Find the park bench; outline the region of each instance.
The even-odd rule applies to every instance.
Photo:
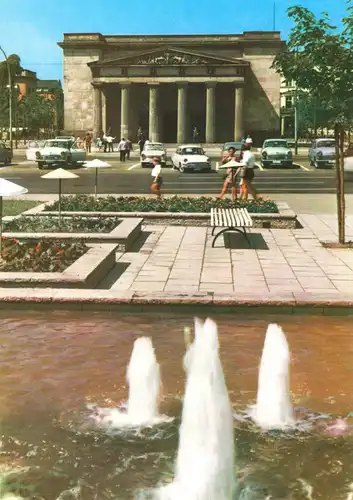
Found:
[[[211,208],[211,216],[212,236],[213,236],[217,228],[224,228],[213,238],[212,247],[213,248],[218,237],[227,232],[239,232],[245,237],[248,243],[249,247],[252,247],[246,230],[253,226],[253,222],[251,217],[246,208],[223,209],[221,208]]]

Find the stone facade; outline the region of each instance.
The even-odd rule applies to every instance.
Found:
[[[64,40],[58,44],[63,49],[64,63],[65,132],[79,135],[91,130],[95,136],[110,128],[117,138],[126,136],[135,142],[138,126],[143,129],[150,140],[158,140],[166,142],[182,142],[191,140],[193,126],[198,129],[200,141],[210,143],[241,139],[245,133],[250,133],[257,142],[268,136],[280,134],[280,77],[271,67],[274,58],[284,45],[278,32],[246,32],[241,35],[104,36],[100,34],[64,34]]]

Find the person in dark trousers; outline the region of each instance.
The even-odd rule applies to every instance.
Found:
[[[140,153],[141,154],[143,150],[146,140],[143,133],[139,136],[138,142]]]
[[[198,141],[199,134],[198,130],[196,126],[194,126],[192,131],[193,141],[195,143],[199,142]]]
[[[133,148],[132,143],[129,139],[126,139],[126,143],[127,147],[126,152],[126,159],[129,160],[130,158],[130,154]]]
[[[118,150],[120,153],[120,162],[125,162],[126,158],[127,146],[127,141],[124,139],[126,138],[122,138],[118,146]]]

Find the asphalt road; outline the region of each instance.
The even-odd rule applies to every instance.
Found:
[[[286,168],[256,169],[254,184],[261,194],[282,193],[322,194],[335,192],[335,175],[333,169],[323,169],[317,170],[309,166],[307,160],[299,158],[297,164],[291,169]],[[99,170],[99,194],[145,194],[150,193],[151,176],[151,169],[142,169],[136,158],[122,164],[112,156],[108,159],[113,168]],[[163,193],[168,194],[195,194],[216,195],[220,192],[224,176],[224,171],[206,173],[200,172],[182,174],[170,168],[163,169]],[[49,171],[39,171],[35,163],[25,161],[23,157],[19,156],[14,158],[14,164],[9,167],[0,168],[0,176],[28,188],[30,194],[57,194],[58,182],[54,180],[45,180],[40,177]],[[93,193],[95,172],[90,169],[81,168],[74,171],[80,178],[63,182],[63,192],[68,194]],[[353,182],[346,182],[346,193],[353,193]],[[216,161],[211,164],[215,170]]]

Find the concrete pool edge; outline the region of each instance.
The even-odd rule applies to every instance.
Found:
[[[142,292],[82,289],[26,288],[0,288],[0,309],[7,309],[12,307],[24,309],[57,308],[69,310],[75,309],[88,310],[114,310],[122,307],[150,309],[161,307],[169,307],[178,309],[189,308],[195,308],[219,310],[229,309],[235,312],[256,312],[273,310],[288,314],[308,313],[323,314],[353,314],[353,294],[323,294],[297,293],[277,294],[271,293],[258,295],[246,293],[226,294],[209,293],[181,294],[169,292]]]

